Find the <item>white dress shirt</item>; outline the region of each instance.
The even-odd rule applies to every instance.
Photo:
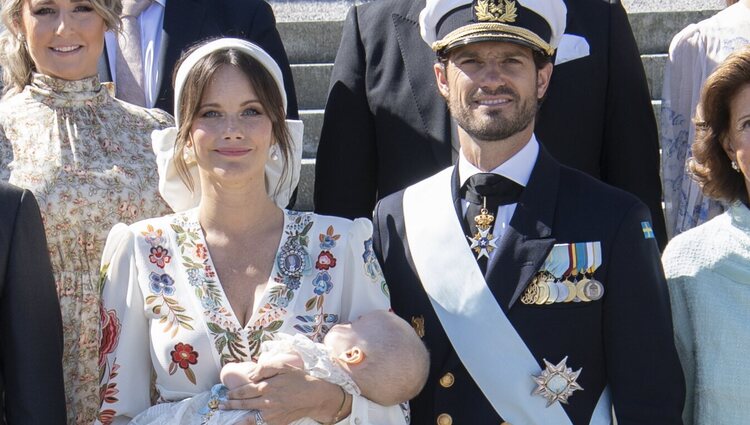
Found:
[[[143,54],[144,84],[144,91],[146,102],[146,107],[153,108],[156,102],[163,78],[162,72],[163,64],[158,63],[161,53],[163,32],[164,14],[167,0],[153,0],[152,4],[137,17],[141,30],[141,50]],[[116,78],[117,37],[111,30],[104,34],[110,74],[113,82],[117,83]],[[169,83],[170,77],[165,80]]]
[[[525,187],[527,184],[536,161],[539,151],[539,145],[533,133],[528,143],[518,152],[513,156],[497,167],[489,172],[503,176]],[[517,203],[505,205],[500,205],[495,215],[495,222],[492,234],[500,241],[515,211]],[[486,173],[469,162],[461,149],[459,153],[458,167],[459,179],[461,187],[472,176],[479,173]],[[465,217],[469,203],[470,202],[463,198],[461,202],[462,213]],[[497,250],[493,250],[490,254],[491,258]]]

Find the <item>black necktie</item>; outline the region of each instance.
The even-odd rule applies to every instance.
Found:
[[[483,208],[494,217],[499,206],[517,203],[522,193],[524,187],[503,176],[492,173],[479,173],[470,177],[462,187],[461,196],[469,202],[465,218],[469,231],[468,237],[473,240],[479,232],[475,218],[480,215]],[[479,256],[478,260],[481,270],[486,272],[487,256],[481,255],[481,249],[479,253],[474,253]],[[490,234],[494,226],[494,222],[490,229]]]

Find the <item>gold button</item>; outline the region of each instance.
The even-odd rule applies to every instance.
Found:
[[[451,373],[447,373],[441,377],[439,382],[442,387],[446,388],[450,388],[454,384],[455,380],[454,375]]]
[[[437,418],[437,424],[440,425],[452,425],[452,422],[453,424],[452,418],[449,414],[443,413],[444,414],[440,414]]]

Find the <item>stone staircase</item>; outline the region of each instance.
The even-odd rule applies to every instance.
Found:
[[[332,68],[340,40],[343,24],[342,20],[322,21],[313,21],[281,22],[277,24],[291,64],[297,93],[301,117],[305,124],[304,151],[301,177],[295,209],[304,210],[311,210],[313,206],[314,168],[317,149]],[[653,106],[658,122],[662,84],[662,75],[670,41],[675,34],[689,24],[708,18],[718,11],[714,10],[689,11],[637,12],[628,14],[638,44],[649,85]]]

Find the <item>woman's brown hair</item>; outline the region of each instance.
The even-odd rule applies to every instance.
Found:
[[[291,135],[286,125],[286,119],[281,90],[268,70],[256,59],[238,50],[230,48],[213,52],[200,59],[187,74],[178,105],[175,105],[180,118],[174,152],[174,162],[180,177],[192,192],[194,183],[191,178],[185,158],[185,151],[193,122],[205,90],[215,74],[223,66],[232,66],[237,68],[251,83],[267,115],[272,123],[272,142],[277,144],[285,165],[283,175],[289,173],[288,166],[292,153]],[[173,79],[174,86],[178,71],[183,62],[193,51],[211,40],[207,40],[191,47],[183,53],[175,68]],[[280,188],[270,188],[269,195],[273,196]]]
[[[712,198],[732,202],[740,200],[748,204],[748,195],[743,174],[734,170],[722,143],[728,136],[731,112],[731,103],[742,88],[750,83],[750,46],[733,53],[722,62],[707,79],[702,89],[696,116],[696,139],[693,145],[693,158],[689,161],[688,166],[695,180],[700,184],[705,195]]]

